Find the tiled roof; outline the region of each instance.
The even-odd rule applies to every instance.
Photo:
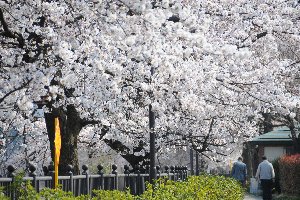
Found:
[[[292,142],[291,133],[288,127],[280,127],[274,130],[269,132],[262,135],[260,135],[254,138],[251,142],[252,143],[270,143],[268,142],[277,143],[290,143]]]

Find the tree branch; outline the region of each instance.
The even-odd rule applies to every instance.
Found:
[[[34,79],[29,79],[31,80],[27,80],[27,82],[25,82],[20,86],[12,90],[7,93],[2,97],[0,99],[0,105],[5,99],[6,98],[13,93],[24,88],[29,85],[29,83]]]
[[[11,38],[17,39],[19,43],[19,47],[22,48],[24,45],[25,44],[24,39],[21,34],[15,33],[14,33],[9,29],[7,24],[4,18],[4,15],[2,9],[0,9],[0,19],[4,32],[2,34],[3,36]]]

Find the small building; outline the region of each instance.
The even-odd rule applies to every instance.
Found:
[[[249,174],[250,175],[254,176],[256,172],[258,165],[261,161],[262,156],[265,155],[268,159],[271,162],[275,160],[283,155],[288,154],[288,155],[292,153],[293,151],[293,143],[292,141],[290,129],[288,127],[282,126],[284,127],[279,127],[267,133],[258,136],[254,138],[246,144],[246,152],[244,152],[248,158],[246,162],[247,162]]]
[[[293,150],[293,143],[292,141],[290,129],[287,127],[279,127],[279,128],[259,136],[255,137],[250,143],[253,145],[257,145],[258,149],[258,156],[261,158],[264,154],[268,159],[270,161],[272,161],[276,159],[285,154],[291,154]]]

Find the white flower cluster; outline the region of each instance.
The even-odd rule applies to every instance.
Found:
[[[0,53],[1,74],[0,83],[0,126],[5,126],[13,122],[17,128],[23,129],[22,123],[35,120],[30,114],[33,108],[33,103],[43,98],[52,102],[52,106],[65,107],[70,104],[74,105],[82,118],[99,121],[104,125],[111,127],[104,139],[118,139],[131,149],[143,142],[148,150],[149,129],[148,125],[149,103],[156,115],[157,145],[170,147],[178,143],[183,144],[182,137],[190,137],[199,149],[207,145],[205,151],[207,155],[219,159],[218,155],[226,154],[238,144],[244,141],[245,137],[255,135],[255,122],[262,107],[269,107],[281,114],[288,114],[293,118],[299,101],[299,89],[295,92],[297,83],[290,79],[290,74],[299,74],[299,50],[294,51],[293,44],[300,44],[299,32],[300,20],[295,20],[300,14],[300,6],[293,6],[292,1],[268,1],[268,5],[255,0],[217,1],[196,0],[182,1],[177,0],[149,1],[62,1],[16,1],[12,4],[1,3],[0,8],[9,29],[15,36],[11,36],[2,24],[0,40],[1,44]],[[85,130],[81,137],[90,138],[91,131]],[[141,152],[135,155],[145,155]]]

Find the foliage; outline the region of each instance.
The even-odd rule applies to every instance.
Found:
[[[296,195],[300,195],[300,189],[299,191],[300,185],[300,154],[296,154],[294,155],[281,157],[279,161],[280,171],[280,176],[281,186],[282,192],[291,195],[295,194]]]
[[[38,195],[36,191],[32,186],[30,182],[31,181],[23,181],[24,174],[26,174],[23,172],[19,172],[14,178],[14,180],[12,184],[8,186],[7,191],[14,193],[15,193],[16,198],[20,200],[25,200],[29,199],[36,200],[38,199]]]
[[[279,176],[279,162],[280,158],[278,158],[274,160],[273,159],[272,163],[276,177],[279,178],[278,174]]]
[[[244,195],[244,190],[241,186],[236,180],[222,176],[209,175],[203,174],[204,175],[189,177],[186,182],[178,182],[167,180],[158,180],[154,187],[150,184],[147,185],[147,189],[144,194],[141,195],[140,199],[155,200],[165,199],[172,200],[185,200],[204,199],[217,200],[221,199],[226,200],[239,199],[243,199]]]
[[[92,198],[95,200],[99,199],[104,200],[132,200],[136,199],[136,197],[132,195],[131,195],[129,190],[125,192],[116,190],[111,191],[105,190],[93,190],[93,194],[96,196]]]
[[[244,190],[239,183],[234,179],[221,176],[202,174],[204,175],[189,177],[187,181],[174,181],[163,179],[157,180],[154,187],[150,184],[147,185],[147,189],[141,196],[135,196],[131,195],[129,190],[125,191],[121,191],[115,190],[111,191],[103,190],[93,190],[93,196],[92,198],[87,195],[83,195],[76,197],[73,196],[71,192],[66,192],[59,189],[44,188],[39,194],[31,187],[29,183],[23,184],[18,184],[19,188],[15,188],[18,192],[18,199],[23,200],[29,199],[36,200],[42,199],[45,200],[70,200],[74,199],[79,200],[86,200],[90,199],[95,200],[157,200],[165,199],[170,200],[184,200],[205,199],[216,200],[223,199],[221,200],[243,199],[244,194]]]
[[[30,199],[31,200],[41,200],[39,199],[48,200],[55,200],[59,199],[64,200],[74,200],[72,199],[80,200],[84,200],[89,199],[88,196],[82,195],[78,197],[74,197],[72,193],[63,191],[61,188],[55,189],[48,188],[44,188],[38,193],[33,187],[30,181],[23,181],[24,173],[25,172],[21,172],[16,175],[12,184],[7,188],[9,192],[15,192],[15,195],[18,200],[26,200]],[[1,191],[0,189],[0,194],[1,200],[7,198],[3,196],[1,196]]]
[[[281,193],[280,182],[280,169],[279,162],[280,158],[276,158],[278,159],[275,159],[272,163],[274,169],[275,175],[275,190],[279,193]]]
[[[70,192],[66,192],[59,188],[57,189],[45,188],[39,193],[41,194],[39,194],[42,199],[49,200],[63,199],[66,200],[71,199],[69,200],[74,199],[73,194]]]
[[[9,200],[9,199],[6,195],[5,197],[4,191],[4,187],[0,187],[0,200]]]

